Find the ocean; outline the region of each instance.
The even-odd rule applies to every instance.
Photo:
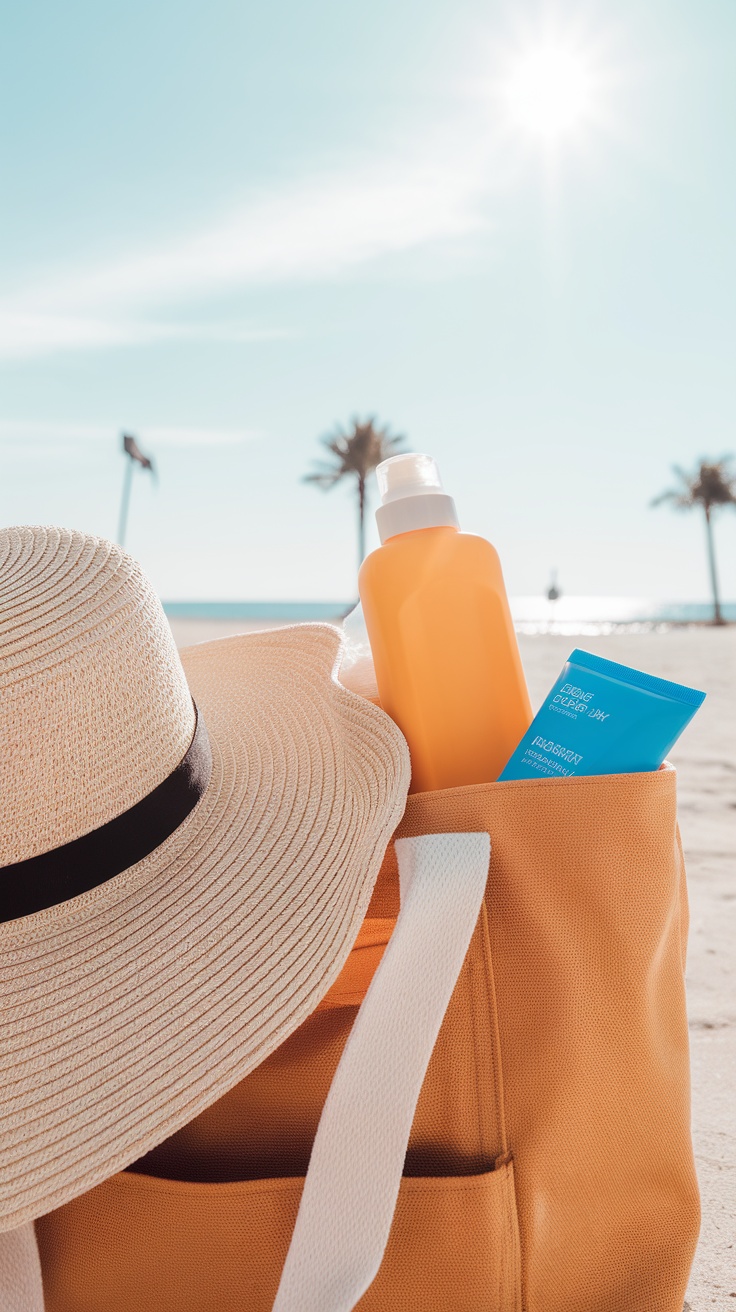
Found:
[[[509,599],[516,629],[523,633],[598,634],[620,631],[645,631],[689,624],[701,625],[712,620],[713,603],[672,601],[631,597],[564,596],[552,603],[544,596],[520,596]],[[170,618],[189,619],[307,622],[340,620],[355,606],[355,601],[307,601],[269,600],[265,601],[173,601],[164,603],[164,609]],[[723,617],[731,622],[736,622],[736,601],[722,604]]]

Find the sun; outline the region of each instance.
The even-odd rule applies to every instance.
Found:
[[[579,131],[590,119],[595,108],[597,79],[591,58],[584,50],[560,41],[548,40],[510,57],[507,73],[502,83],[502,95],[508,119],[516,127],[550,145]]]

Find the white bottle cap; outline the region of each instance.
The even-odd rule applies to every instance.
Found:
[[[431,456],[420,453],[407,453],[391,457],[377,466],[376,473],[379,491],[383,505],[403,497],[426,493],[441,493],[443,489],[438,467],[435,460]]]
[[[405,532],[423,528],[445,526],[459,527],[453,499],[444,492],[437,464],[431,456],[420,453],[407,453],[392,457],[377,466],[376,473],[382,503],[376,512],[376,520],[382,544],[389,537]]]

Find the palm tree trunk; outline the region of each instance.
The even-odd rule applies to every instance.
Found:
[[[712,520],[709,506],[705,505],[705,511],[707,538],[709,565],[714,606],[713,624],[721,626],[724,622],[721,611],[716,567]]]
[[[118,528],[118,544],[123,548],[126,533],[133,469],[133,460],[126,456],[126,465]]]
[[[365,555],[365,493],[366,487],[364,475],[358,475],[359,527],[358,547],[359,553],[359,568],[362,563]]]

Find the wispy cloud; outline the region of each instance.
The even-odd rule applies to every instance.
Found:
[[[487,226],[481,204],[483,171],[458,155],[428,162],[398,160],[352,172],[318,176],[271,193],[256,195],[230,215],[197,233],[173,239],[166,247],[139,252],[97,268],[80,267],[0,300],[0,357],[22,357],[59,351],[99,349],[191,337],[242,340],[279,335],[277,330],[192,320],[191,307],[248,284],[331,278],[375,258],[465,236]],[[188,322],[176,322],[175,314],[188,305]]]
[[[19,421],[0,418],[0,443],[6,452],[9,447],[24,453],[37,454],[40,447],[57,449],[99,442],[109,443],[119,437],[119,428],[113,423],[78,423],[47,421]],[[265,434],[259,430],[146,425],[132,426],[145,443],[155,449],[160,446],[213,446],[236,445],[262,438]]]
[[[111,301],[107,307],[108,315],[87,313],[75,303],[75,313],[66,313],[58,307],[63,298],[58,292],[49,296],[48,308],[34,304],[38,299],[36,291],[29,294],[27,303],[21,298],[0,302],[0,359],[18,359],[60,351],[92,350],[124,346],[142,346],[170,340],[183,340],[243,342],[284,338],[294,336],[290,330],[253,327],[230,321],[182,323],[150,320],[123,312]],[[77,302],[71,294],[68,301]],[[35,308],[27,309],[29,303]]]
[[[141,432],[145,434],[146,441],[154,447],[160,444],[177,446],[228,445],[237,445],[262,438],[266,435],[260,430],[245,430],[189,427],[185,426],[160,427],[155,426],[141,426]]]

